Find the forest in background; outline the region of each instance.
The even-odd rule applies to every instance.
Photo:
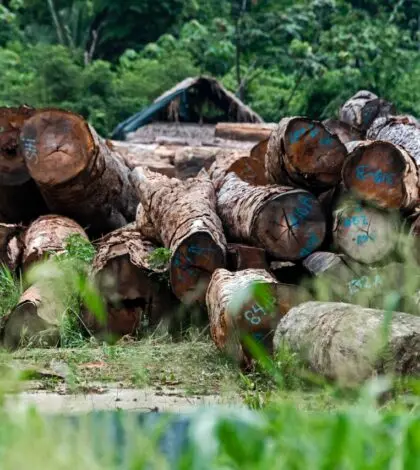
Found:
[[[368,89],[393,102],[400,111],[420,116],[420,0],[117,0],[0,0],[0,106],[21,104],[62,107],[82,114],[104,135],[108,135],[119,122],[146,106],[160,94],[187,76],[202,74],[212,75],[240,97],[267,121],[277,121],[284,115],[306,115],[317,119],[335,116],[339,106],[353,93],[361,88]]]

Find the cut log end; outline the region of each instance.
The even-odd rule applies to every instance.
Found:
[[[20,138],[20,148],[32,176],[38,183],[47,184],[57,184],[65,182],[75,177],[83,171],[89,163],[95,148],[95,142],[87,124],[81,116],[65,111],[52,109],[40,111],[24,123]]]
[[[304,258],[317,249],[323,242],[326,232],[326,227],[324,215],[320,205],[316,198],[308,192],[301,190],[295,190],[280,195],[267,202],[258,214],[252,235],[255,239],[262,240],[267,251],[272,255],[281,259],[294,260]]]
[[[175,295],[184,303],[191,304],[196,302],[203,303],[205,300],[206,290],[211,278],[213,272],[217,269],[225,266],[225,254],[220,245],[214,241],[211,235],[207,232],[197,231],[183,240],[178,246],[173,254],[171,259],[170,274],[172,289]]]
[[[358,198],[368,200],[382,208],[396,209],[409,206],[415,203],[418,197],[418,178],[416,165],[404,150],[388,142],[377,141],[369,143],[363,143],[357,146],[349,156],[343,168],[343,181],[347,189],[352,190]]]
[[[267,177],[266,179],[264,164],[260,161],[256,159],[247,157],[242,157],[234,162],[226,171],[235,173],[236,175],[244,181],[252,185],[267,185]]]

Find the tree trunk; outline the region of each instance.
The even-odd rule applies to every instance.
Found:
[[[50,256],[52,253],[59,254],[64,252],[68,237],[72,235],[77,234],[87,239],[86,232],[74,221],[65,217],[54,215],[47,216],[42,216],[32,223],[25,233],[23,243],[24,243],[23,262],[24,270],[28,270],[29,266]]]
[[[353,148],[344,165],[342,174],[345,187],[361,199],[369,201],[378,206],[387,209],[411,209],[417,204],[419,195],[419,182],[418,169],[415,161],[404,149],[389,142],[377,141],[363,141],[356,144],[352,144]]]
[[[175,155],[175,165],[176,177],[183,180],[191,177],[195,177],[204,167],[207,171],[215,161],[234,161],[240,158],[246,158],[249,156],[249,152],[233,149],[223,149],[216,147],[187,147],[177,151]]]
[[[4,327],[2,337],[4,346],[8,349],[15,349],[21,347],[54,347],[58,345],[60,341],[60,325],[63,315],[63,310],[57,307],[57,300],[52,289],[48,290],[40,289],[37,285],[33,285],[23,293],[17,305],[10,314],[7,314],[3,320]]]
[[[204,169],[197,177],[183,181],[168,178],[150,171],[137,168],[131,173],[132,180],[136,187],[144,209],[165,247],[171,250],[170,278],[173,292],[184,303],[204,302],[206,290],[212,274],[216,269],[225,266],[226,248],[226,242],[221,222],[216,212],[216,199],[212,182]]]
[[[267,178],[270,183],[302,187],[315,191],[321,191],[337,185],[341,179],[341,171],[347,152],[344,145],[336,135],[330,133],[322,123],[305,118],[292,117],[282,119],[278,127],[271,135],[266,156],[265,163]]]
[[[254,340],[265,345],[271,352],[273,333],[275,328],[281,316],[285,315],[290,308],[299,301],[298,291],[295,286],[281,285],[266,270],[249,269],[232,273],[224,269],[218,269],[213,275],[207,291],[206,302],[209,316],[211,336],[217,347],[226,352],[244,366],[249,364],[251,358],[243,341],[245,335],[249,335]],[[259,290],[255,285],[263,286]]]
[[[307,191],[275,186],[252,186],[242,181],[234,173],[228,173],[225,178],[217,196],[217,202],[218,212],[229,235],[232,239],[261,247],[274,257],[286,260],[294,260],[304,258],[320,246],[325,236],[325,219],[319,203],[315,197]]]
[[[265,250],[260,248],[241,244],[232,243],[228,244],[227,259],[227,266],[230,271],[239,271],[247,269],[269,269]]]
[[[346,123],[339,120],[331,119],[323,120],[323,124],[327,129],[330,132],[337,135],[342,143],[346,144],[353,141],[359,141],[363,139],[363,133],[359,130]]]
[[[73,218],[84,227],[88,227],[90,233],[97,235],[121,227],[134,220],[138,200],[129,179],[129,171],[91,127],[79,116],[68,112],[52,109],[38,112],[24,124],[20,138],[20,144],[29,172],[38,185],[51,211]]]
[[[0,223],[0,262],[8,267],[11,271],[15,271],[20,264],[23,250],[22,235],[25,229],[22,225],[6,224]]]
[[[361,90],[349,99],[343,106],[340,111],[340,120],[354,127],[364,133],[367,131],[375,119],[379,117],[395,114],[395,109],[392,104],[384,100],[378,98],[378,96],[368,91]]]
[[[215,136],[224,139],[244,141],[260,141],[269,138],[272,131],[278,126],[274,123],[262,123],[258,124],[254,123],[217,123],[215,131]]]
[[[150,257],[156,248],[153,244],[145,240],[138,231],[123,228],[109,234],[98,242],[98,251],[93,263],[93,275],[101,292],[106,300],[108,315],[104,325],[92,314],[85,311],[83,317],[84,323],[90,332],[110,340],[126,335],[136,336],[141,331],[142,323],[146,322],[150,325],[157,325],[162,318],[169,315],[177,303],[172,296],[168,283],[169,277],[167,266],[156,267],[151,266]]]
[[[398,232],[398,222],[397,215],[379,210],[374,208],[363,207],[360,203],[354,204],[344,205],[335,211],[334,216],[334,223],[333,234],[334,242],[338,250],[347,255],[354,260],[366,264],[370,264],[381,261],[389,255],[396,247]]]
[[[35,183],[31,179],[22,154],[20,151],[18,143],[20,131],[26,120],[30,118],[36,111],[32,108],[22,106],[19,108],[5,108],[0,107],[0,221],[10,223],[28,223],[37,217],[47,212],[46,206]]]
[[[420,371],[420,317],[398,312],[392,313],[389,329],[387,346],[385,352],[383,339],[388,314],[380,310],[364,308],[352,304],[309,302],[291,309],[286,316],[281,319],[277,328],[274,340],[275,349],[279,348],[284,342],[303,357],[315,372],[348,385],[359,384],[373,375],[394,372],[403,375],[417,375]]]
[[[401,147],[406,150],[416,162],[420,166],[420,127],[406,116],[394,116],[396,117],[380,118],[374,121],[367,133],[367,139],[380,140],[390,142]]]
[[[226,158],[223,157],[217,158],[209,170],[209,174],[217,191],[220,188],[226,175],[231,172],[236,174],[241,180],[256,186],[267,184],[264,167],[259,160],[247,156],[235,155],[233,154]]]

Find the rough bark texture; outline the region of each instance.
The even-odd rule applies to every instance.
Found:
[[[265,250],[260,248],[241,244],[231,243],[228,244],[227,259],[227,268],[231,271],[240,271],[246,269],[269,269]]]
[[[226,175],[231,172],[236,174],[241,180],[253,185],[264,185],[268,183],[265,174],[264,165],[258,159],[247,156],[239,155],[232,155],[227,158],[217,158],[209,170],[209,174],[213,182],[216,189],[220,188]]]
[[[339,120],[332,119],[328,119],[323,121],[324,126],[328,129],[328,131],[332,133],[337,135],[342,143],[345,144],[349,143],[349,142],[361,140],[363,137],[363,133],[359,130],[352,126],[346,123]]]
[[[349,204],[335,211],[334,218],[333,238],[336,246],[339,251],[347,255],[354,260],[362,263],[369,264],[380,261],[387,257],[394,249],[397,243],[398,225],[398,220],[396,215],[372,208],[364,207],[359,204]]]
[[[195,177],[200,172],[202,168],[209,169],[216,160],[220,162],[231,161],[244,157],[245,158],[249,156],[249,152],[240,150],[205,147],[189,147],[178,150],[176,153],[174,162],[176,173],[176,177],[183,180],[191,177]]]
[[[227,232],[232,239],[252,244],[265,249],[271,255],[283,260],[294,260],[306,257],[320,246],[325,236],[325,219],[319,203],[315,197],[307,191],[275,186],[252,186],[242,181],[233,173],[228,173],[225,178],[217,196],[217,203],[218,211]]]
[[[269,138],[266,138],[255,145],[251,150],[250,154],[251,158],[253,158],[261,162],[262,166],[265,167],[265,156],[267,152],[268,148]]]
[[[340,111],[340,120],[364,132],[368,130],[371,125],[376,118],[390,115],[395,113],[395,109],[393,105],[385,100],[379,99],[377,95],[365,90],[361,90],[349,99],[342,107]]]
[[[168,283],[168,266],[162,266],[156,267],[151,265],[150,256],[157,247],[145,240],[138,231],[123,228],[109,234],[99,241],[98,250],[93,263],[93,274],[100,290],[107,302],[107,309],[108,315],[105,323],[101,323],[89,312],[84,312],[84,322],[90,332],[113,339],[126,335],[137,335],[140,331],[142,322],[147,321],[149,325],[157,325],[162,317],[170,314],[176,304],[172,296]]]
[[[0,262],[6,265],[13,271],[20,265],[23,249],[22,235],[25,229],[22,225],[8,224],[0,223]]]
[[[310,302],[291,309],[279,323],[274,340],[276,350],[284,342],[301,355],[316,372],[324,376],[348,384],[358,384],[375,374],[387,372],[395,372],[402,375],[417,375],[420,371],[420,317],[398,312],[392,314],[386,351],[384,353],[381,342],[386,318],[385,312],[349,304]]]
[[[402,148],[389,142],[379,141],[363,141],[352,145],[352,149],[344,165],[342,174],[345,187],[361,199],[367,200],[380,207],[388,209],[406,209],[413,208],[417,203],[419,195],[419,181],[418,168],[413,158]]]
[[[143,206],[141,203],[138,204],[136,215],[136,220],[135,224],[137,229],[143,236],[145,238],[150,241],[160,244],[162,243],[159,233],[157,232]]]
[[[59,326],[61,322],[63,313],[62,309],[57,308],[57,303],[52,290],[40,289],[37,285],[33,285],[23,293],[16,307],[3,320],[3,331],[2,338],[4,347],[8,349],[15,349],[19,347],[49,347],[58,346],[60,339]]]
[[[206,296],[206,302],[209,316],[211,336],[217,347],[225,351],[244,366],[249,362],[250,357],[243,341],[244,335],[248,335],[257,342],[262,342],[271,352],[273,333],[280,317],[286,314],[291,307],[297,300],[295,296],[298,291],[291,286],[285,286],[279,285],[272,275],[264,270],[249,269],[232,273],[224,269],[218,269],[213,275]],[[254,288],[255,284],[263,285],[264,292]],[[261,296],[265,298],[264,306],[261,306]]]
[[[420,166],[420,127],[407,116],[394,116],[396,117],[383,118],[379,118],[374,121],[367,133],[367,139],[380,140],[390,142],[401,147],[407,151],[416,162]]]
[[[23,241],[24,245],[23,262],[24,269],[28,269],[30,265],[43,259],[54,253],[58,254],[64,252],[67,239],[70,235],[78,234],[87,239],[86,234],[80,225],[68,218],[55,215],[50,215],[46,216],[42,216],[32,223],[26,232]]]
[[[260,141],[270,137],[271,132],[276,128],[276,123],[263,123],[259,124],[245,123],[217,123],[214,136],[226,139],[245,141]]]
[[[174,294],[185,303],[204,302],[206,290],[212,273],[217,269],[225,266],[226,250],[226,242],[221,222],[216,212],[216,198],[213,185],[204,169],[197,177],[183,181],[168,178],[153,172],[137,168],[132,174],[132,180],[136,187],[144,209],[148,217],[166,248],[170,249],[172,253],[170,271],[171,284]]]
[[[325,126],[320,122],[300,117],[290,117],[281,120],[278,127],[271,135],[265,160],[266,174],[269,182],[274,183],[308,188],[312,191],[320,191],[336,185],[340,181],[342,168],[347,152],[344,145],[337,136],[329,132]]]
[[[134,189],[129,180],[129,170],[85,121],[82,117],[68,112],[53,109],[40,111],[24,123],[20,138],[20,144],[29,172],[38,185],[46,201],[50,211],[73,218],[83,226],[89,228],[90,233],[97,235],[121,227],[134,220],[138,201]]]

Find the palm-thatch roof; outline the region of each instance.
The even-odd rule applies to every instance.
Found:
[[[166,122],[209,123],[214,124],[218,122],[247,122],[256,123],[263,122],[262,118],[227,89],[216,79],[205,76],[187,78],[157,98],[152,105],[129,118],[117,126],[112,135],[113,139],[124,139],[127,134],[153,121]]]

